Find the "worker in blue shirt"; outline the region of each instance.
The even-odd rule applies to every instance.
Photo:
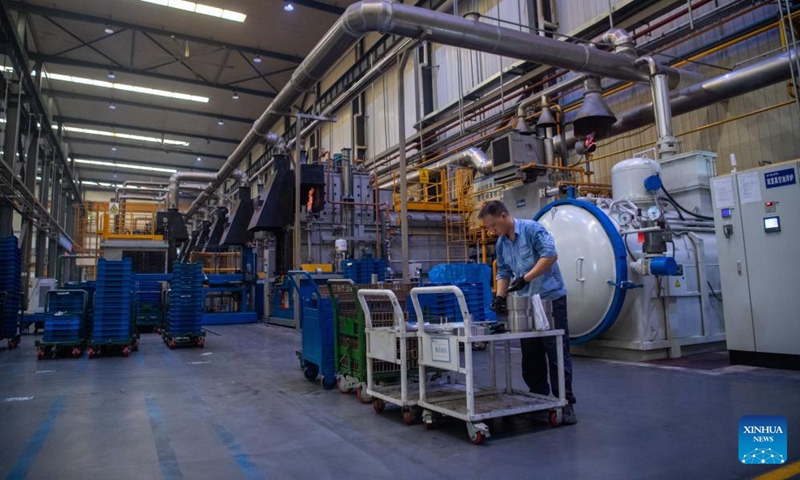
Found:
[[[565,383],[565,396],[569,403],[563,410],[563,424],[570,425],[577,422],[572,405],[576,402],[572,389],[572,365],[569,350],[569,338],[567,316],[567,292],[557,262],[557,253],[553,238],[541,224],[533,220],[516,219],[510,215],[505,205],[499,201],[488,201],[479,212],[479,218],[487,229],[498,237],[495,250],[497,258],[496,294],[490,308],[499,313],[506,313],[506,293],[517,292],[531,296],[538,294],[543,301],[552,301],[553,329],[564,329],[562,342]],[[522,376],[531,392],[548,396],[551,391],[558,397],[557,346],[556,337],[521,339],[522,363]],[[550,384],[548,386],[548,364]]]

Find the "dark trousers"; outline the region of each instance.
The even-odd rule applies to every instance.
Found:
[[[544,395],[549,395],[552,390],[554,396],[558,397],[557,344],[556,337],[546,337],[542,338],[520,339],[522,358],[522,376],[532,393]],[[567,296],[552,301],[552,316],[553,324],[552,328],[565,330],[562,340],[565,386],[565,396],[571,405],[576,402],[572,389],[572,364],[569,349],[569,336],[567,316]],[[548,368],[549,372],[549,385],[548,382]]]

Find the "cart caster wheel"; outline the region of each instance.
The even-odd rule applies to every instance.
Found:
[[[201,338],[198,338],[196,343],[199,348],[204,348],[205,343],[204,338],[200,337]]]
[[[371,396],[366,394],[365,388],[363,386],[359,386],[356,391],[356,395],[358,400],[363,403],[372,403],[372,399],[373,400]]]
[[[170,340],[168,343],[168,347],[171,349],[175,349],[177,345],[175,341],[174,340]]]
[[[303,373],[305,378],[309,381],[313,381],[317,378],[318,374],[318,370],[316,366],[310,365],[305,367]]]
[[[39,349],[37,352],[37,358],[38,360],[42,360],[44,358],[45,354],[44,350],[43,349]]]
[[[406,425],[413,425],[415,422],[415,417],[413,413],[409,410],[404,410],[403,413],[403,419]]]
[[[425,430],[432,430],[435,428],[435,424],[432,422],[425,422],[423,423]]]
[[[560,414],[559,416],[560,411],[559,411],[554,410],[550,412],[549,417],[549,423],[554,427],[558,427],[562,425],[562,418]]]
[[[74,349],[73,347],[72,354],[73,358],[77,358],[80,357],[81,353],[81,351],[79,348],[75,347]]]
[[[352,390],[352,388],[344,386],[344,383],[342,378],[338,378],[336,382],[336,386],[341,393],[346,394],[350,393]]]
[[[92,349],[90,348],[87,353],[88,353],[88,356],[90,359],[94,357],[96,353],[95,353],[94,349]]]
[[[321,381],[321,383],[322,387],[327,390],[333,389],[336,385],[336,378],[329,375],[324,375]]]
[[[137,341],[133,344],[132,349],[134,351],[138,351],[139,347],[139,342]]]
[[[483,433],[479,431],[477,431],[470,435],[470,442],[475,445],[479,445],[482,444],[484,437]]]
[[[386,406],[384,401],[379,399],[375,399],[374,401],[373,399],[373,407],[376,413],[383,413],[384,411]]]
[[[131,351],[129,347],[124,347],[122,351],[123,355],[126,357],[128,357],[129,356]]]

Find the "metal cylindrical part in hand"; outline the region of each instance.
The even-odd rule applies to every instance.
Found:
[[[515,333],[531,331],[533,328],[533,311],[530,297],[526,295],[509,295],[507,298],[507,307],[508,311],[507,324],[507,328],[510,332]]]

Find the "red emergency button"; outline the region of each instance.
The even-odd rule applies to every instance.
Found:
[[[770,201],[765,203],[765,206],[770,207],[774,206],[774,202]]]

